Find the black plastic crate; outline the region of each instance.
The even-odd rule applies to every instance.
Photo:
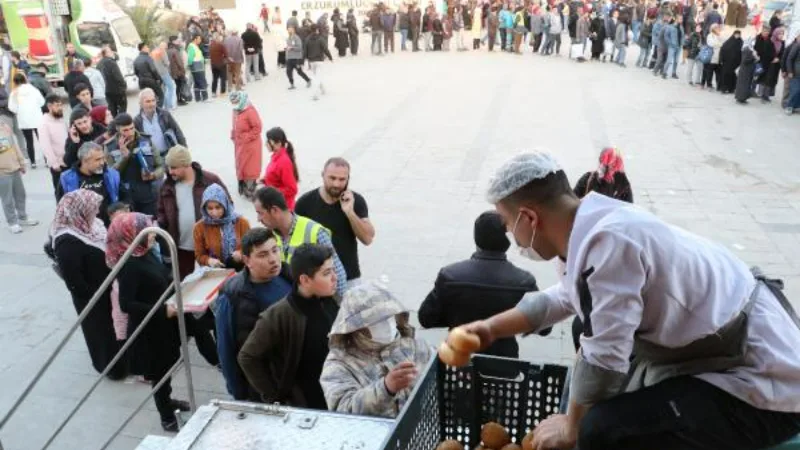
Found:
[[[401,412],[391,435],[384,443],[383,450],[434,450],[440,441],[456,438],[467,449],[472,449],[480,443],[481,426],[486,422],[495,421],[506,427],[514,442],[520,443],[526,434],[548,416],[559,411],[567,370],[566,366],[552,365],[540,365],[513,359],[475,355],[468,367],[458,368],[446,366],[435,357],[425,368],[409,400]]]

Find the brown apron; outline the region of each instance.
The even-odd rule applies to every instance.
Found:
[[[725,371],[744,365],[748,335],[748,317],[761,289],[765,287],[771,291],[796,325],[800,330],[800,319],[783,293],[783,281],[776,279],[769,279],[756,266],[751,271],[757,282],[752,294],[740,313],[714,333],[699,339],[679,348],[668,348],[634,337],[633,358],[626,389],[628,392],[651,386],[667,379],[679,376]]]

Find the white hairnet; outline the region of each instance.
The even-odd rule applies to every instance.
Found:
[[[496,203],[512,194],[533,180],[544,178],[549,174],[563,170],[553,156],[546,152],[537,151],[517,155],[510,159],[499,168],[489,182],[487,192],[487,200],[491,203]]]

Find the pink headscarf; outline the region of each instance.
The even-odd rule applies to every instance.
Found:
[[[772,31],[771,40],[774,46],[775,52],[776,54],[780,52],[783,41],[783,37],[784,27],[779,27]]]
[[[101,195],[86,189],[79,189],[64,195],[58,203],[54,219],[51,228],[50,233],[53,240],[64,234],[72,235],[86,244],[104,251],[106,250],[106,230],[102,221],[97,218],[103,199]]]
[[[139,233],[144,229],[152,225],[152,220],[150,217],[140,213],[123,213],[115,218],[108,229],[106,255],[106,263],[109,268],[113,268],[118,262]],[[148,240],[143,240],[131,255],[137,257],[145,255],[149,251]]]
[[[625,171],[621,152],[616,147],[607,147],[602,150],[599,159],[600,165],[597,171],[598,175],[607,182],[613,182],[616,173]]]

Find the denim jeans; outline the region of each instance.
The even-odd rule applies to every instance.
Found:
[[[651,50],[651,46],[649,45],[646,47],[640,47],[640,52],[637,61],[636,65],[642,67],[647,67],[649,62],[649,57]]]
[[[401,39],[401,51],[406,51],[406,44],[408,36],[408,29],[400,29]]]
[[[667,53],[668,53],[666,65],[663,72],[667,75],[672,75],[677,76],[677,67],[681,50],[681,47],[669,47]]]
[[[789,86],[790,86],[790,91],[789,99],[787,104],[787,108],[791,108],[795,109],[800,108],[800,74],[795,74],[793,78],[791,78]]]
[[[634,42],[638,42],[639,33],[642,25],[642,21],[633,21],[631,25],[632,32],[633,34],[633,38]]]
[[[378,53],[378,55],[382,54],[382,47],[383,31],[374,31],[374,29],[371,33],[372,40],[371,51],[373,55]]]
[[[624,45],[617,49],[617,53],[615,61],[618,64],[623,65],[625,64],[626,58],[627,47]]]
[[[168,110],[175,108],[177,103],[177,96],[176,85],[174,81],[168,73],[167,75],[162,76],[162,80],[164,88],[164,108]]]

